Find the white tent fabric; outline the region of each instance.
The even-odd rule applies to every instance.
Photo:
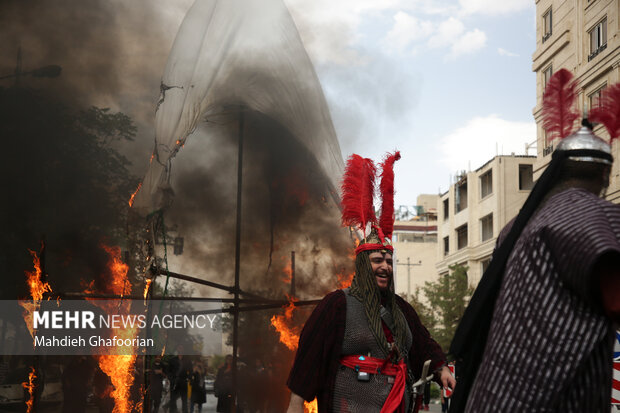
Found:
[[[174,157],[205,115],[221,112],[224,108],[239,105],[266,115],[283,125],[316,159],[332,188],[338,188],[344,165],[339,145],[320,84],[291,16],[282,0],[196,0],[183,21],[172,48],[162,80],[162,95],[157,109],[154,156],[135,200],[134,208],[143,213],[149,213],[165,206],[163,200],[169,192],[167,182],[170,159]]]

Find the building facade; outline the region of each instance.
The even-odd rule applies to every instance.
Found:
[[[437,214],[436,207],[439,196],[422,194],[417,197],[416,216],[408,220],[397,220],[394,225],[393,242],[395,250],[395,289],[398,294],[415,295],[416,289],[423,286],[426,281],[433,282],[437,280],[437,272],[435,266],[437,258]]]
[[[561,68],[565,68],[575,75],[579,90],[578,104],[580,110],[596,105],[602,91],[608,86],[620,81],[620,40],[619,36],[620,20],[620,8],[618,0],[536,0],[536,50],[533,56],[533,70],[536,74],[537,101],[533,112],[537,125],[537,138],[538,158],[534,166],[534,178],[538,178],[550,160],[550,156],[558,141],[552,141],[542,126],[542,98],[546,83],[553,73]],[[620,203],[620,162],[614,162],[607,198],[613,202]],[[603,126],[599,125],[594,128],[595,133],[605,139],[610,138]],[[613,144],[612,153],[615,159],[619,158],[618,142]]]
[[[440,276],[448,273],[450,265],[459,264],[468,266],[468,281],[470,285],[476,286],[489,263],[496,239],[503,227],[517,214],[533,186],[533,172],[536,156],[511,155],[495,157],[473,172],[462,172],[446,193],[440,195],[437,206],[437,256],[436,271]]]

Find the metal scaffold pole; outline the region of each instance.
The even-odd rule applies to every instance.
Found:
[[[233,392],[232,396],[233,404],[233,413],[235,413],[237,405],[236,399],[237,395],[237,364],[238,342],[239,306],[239,300],[240,282],[239,284],[240,272],[241,232],[242,202],[242,186],[243,164],[243,150],[244,116],[243,110],[240,108],[239,115],[238,154],[237,192],[236,225],[235,252],[235,274],[234,297],[233,326],[233,350],[232,373],[232,382]]]

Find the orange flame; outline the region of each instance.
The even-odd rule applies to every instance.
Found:
[[[125,290],[129,284],[127,277],[129,266],[123,262],[121,256],[122,256],[120,247],[109,247],[103,244],[101,246],[107,253],[109,257],[108,264],[108,268],[111,279],[109,283],[107,283],[107,289],[113,294],[122,296],[125,294]]]
[[[297,350],[299,339],[300,327],[292,327],[288,325],[292,320],[293,314],[295,307],[294,303],[299,300],[294,297],[289,297],[289,303],[285,308],[284,315],[276,315],[272,316],[271,321],[272,325],[280,335],[280,341],[291,350]],[[304,413],[318,413],[318,403],[316,398],[311,402],[304,402]]]
[[[289,283],[289,285],[292,281],[293,274],[292,273],[292,262],[291,260],[286,258],[287,257],[282,257],[282,259],[285,263],[283,270],[284,275],[286,275],[281,280],[285,283]]]
[[[114,389],[110,394],[115,401],[113,413],[128,413],[134,410],[133,404],[130,400],[130,391],[134,381],[133,370],[137,355],[102,355],[97,359],[101,370],[110,377]],[[108,265],[109,281],[106,285],[106,292],[121,296],[125,295],[125,288],[129,286],[127,275],[129,268],[121,259],[121,249],[117,247],[109,247],[105,245],[100,245],[109,255]],[[116,336],[120,339],[132,339],[136,337],[136,329],[112,329],[111,336]],[[95,304],[109,313],[117,311],[119,307],[112,302],[108,301],[93,300]],[[124,300],[120,307],[120,311],[129,311],[130,301]],[[93,282],[87,287],[86,292],[92,292]]]
[[[137,188],[131,196],[128,202],[130,208],[133,206],[134,200],[135,197],[141,188],[142,184],[142,182],[140,182]]]
[[[53,291],[48,283],[42,281],[42,273],[40,259],[34,251],[28,250],[33,258],[34,271],[25,271],[27,281],[32,299],[32,302],[20,302],[20,304],[24,309],[23,316],[33,340],[36,332],[33,328],[33,318],[34,312],[40,308],[40,302],[43,298],[43,295],[47,292]]]
[[[110,393],[115,402],[113,413],[130,413],[133,409],[133,404],[130,400],[130,390],[133,384],[134,379],[133,374],[133,367],[136,359],[136,355],[101,355],[98,360],[101,370],[110,377],[114,390]],[[129,332],[124,338],[131,338]]]
[[[34,398],[34,392],[35,388],[34,381],[36,377],[34,367],[31,367],[31,370],[29,374],[28,381],[22,383],[22,387],[28,391],[29,398],[26,402],[27,409],[27,413],[31,413],[33,408]]]
[[[337,274],[338,280],[338,284],[337,288],[340,289],[344,289],[350,287],[351,284],[354,277],[354,273],[346,274],[343,272]]]
[[[285,307],[285,311],[284,315],[273,315],[271,319],[271,324],[279,334],[280,336],[279,340],[292,351],[297,349],[299,339],[300,327],[291,326],[287,325],[292,321],[293,313],[295,307],[294,302],[298,300],[293,297],[289,300],[289,305]]]
[[[144,290],[143,297],[144,295],[144,301],[145,299],[146,301],[149,290],[151,284],[153,280],[152,279],[148,279],[147,278],[146,283]]]
[[[357,255],[355,251],[358,246],[359,246],[360,242],[357,238],[355,241],[356,246],[349,251],[348,258],[349,258],[353,261],[355,261]]]
[[[316,398],[311,402],[305,402],[304,400],[304,413],[318,413],[318,402]]]

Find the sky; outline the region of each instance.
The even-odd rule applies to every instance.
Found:
[[[396,205],[415,205],[417,194],[446,192],[456,171],[476,169],[497,154],[525,154],[525,145],[534,143],[528,154],[535,155],[536,130],[532,114],[536,96],[536,86],[531,57],[535,48],[535,3],[530,0],[464,0],[452,1],[420,0],[313,0],[285,0],[316,69],[327,99],[344,157],[354,153],[380,160],[387,151],[400,150],[403,158],[396,165]]]

